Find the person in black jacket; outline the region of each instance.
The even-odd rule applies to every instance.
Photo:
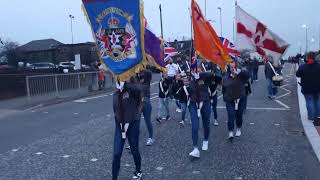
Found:
[[[186,111],[189,103],[189,90],[190,92],[189,85],[190,83],[188,77],[186,77],[186,76],[182,78],[182,83],[179,89],[178,94],[179,104],[180,102],[182,114],[181,117],[180,125],[184,126],[185,122]]]
[[[150,85],[152,78],[152,72],[149,70],[142,70],[138,75],[139,80],[141,88],[143,92],[143,107],[142,111],[146,125],[147,129],[148,129],[149,137],[146,144],[148,146],[152,146],[154,142],[153,133],[153,128],[151,120],[152,104],[151,106],[150,95]]]
[[[191,81],[190,88],[190,102],[189,109],[191,118],[192,126],[192,131],[193,151],[188,155],[196,158],[200,158],[200,152],[198,148],[198,139],[199,123],[200,117],[201,117],[203,124],[204,134],[204,138],[202,146],[202,151],[207,151],[208,149],[208,142],[210,131],[210,124],[211,106],[209,89],[209,85],[207,82],[208,75],[205,73],[197,73],[201,70],[199,68],[198,72],[193,72],[193,77],[195,78]]]
[[[140,179],[142,175],[141,170],[141,156],[139,150],[140,119],[141,118],[142,100],[142,92],[136,80],[132,80],[124,83],[124,82],[117,84],[117,90],[113,96],[113,107],[115,118],[115,125],[116,123],[114,138],[114,147],[112,167],[112,179],[116,180],[119,174],[121,157],[126,138],[128,138],[129,143],[135,164],[136,168],[133,178],[136,179]]]
[[[181,105],[179,101],[179,93],[181,90],[183,86],[183,82],[182,82],[180,74],[177,74],[175,79],[172,85],[171,89],[171,93],[172,97],[176,100],[175,101],[177,107],[176,112],[182,113],[180,112],[182,112],[181,107]]]
[[[313,53],[309,53],[307,57],[307,63],[301,65],[296,73],[296,76],[301,78],[301,82],[300,84],[302,88],[301,90],[305,97],[308,114],[308,119],[313,121],[320,117],[320,78],[319,80],[320,74],[320,55],[317,56],[316,60],[316,62],[314,56],[316,55]]]
[[[245,86],[246,82],[249,81],[250,76],[248,72],[244,70],[241,70],[237,68],[236,63],[234,63],[234,62],[230,64],[228,71],[223,81],[223,89],[222,87],[223,98],[226,104],[226,107],[228,115],[228,123],[229,139],[232,140],[234,136],[234,123],[235,121],[237,127],[235,136],[237,137],[241,136],[241,129],[243,121],[243,112],[245,108],[246,89]]]
[[[218,126],[219,125],[218,118],[217,110],[218,96],[218,86],[221,85],[222,80],[221,76],[217,75],[217,74],[212,72],[210,77],[209,78],[207,83],[209,84],[209,90],[211,102],[212,110],[214,117],[213,124],[214,126]]]
[[[167,77],[167,74],[163,72],[161,80],[159,82],[159,101],[158,116],[156,120],[156,122],[157,120],[160,124],[162,120],[162,113],[164,110],[166,114],[165,115],[166,120],[170,120],[171,119],[170,114],[169,108],[170,90],[170,81]]]

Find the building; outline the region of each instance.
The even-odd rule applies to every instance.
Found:
[[[10,64],[17,66],[19,62],[24,62],[25,64],[30,63],[48,62],[49,63],[58,64],[61,62],[65,62],[74,61],[74,57],[76,54],[80,54],[82,64],[89,65],[90,63],[99,59],[97,52],[97,47],[96,49],[95,43],[91,42],[75,44],[64,44],[56,40],[52,39],[45,39],[43,40],[38,40],[32,41],[26,44],[21,46],[16,49],[16,54],[15,58],[9,58]]]

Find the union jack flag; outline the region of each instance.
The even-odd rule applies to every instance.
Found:
[[[164,61],[166,61],[171,57],[175,56],[179,53],[178,52],[175,48],[171,47],[169,43],[168,42],[164,42],[164,51],[165,57]]]
[[[238,50],[237,52],[235,45],[232,43],[227,39],[223,37],[220,37],[220,39],[223,45],[229,52],[229,55],[232,56],[230,57],[234,59],[236,55],[239,56],[240,54]]]

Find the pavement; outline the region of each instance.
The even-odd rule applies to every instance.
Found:
[[[142,168],[145,180],[172,180],[176,179],[191,180],[195,179],[208,180],[216,179],[221,180],[288,180],[317,180],[320,176],[320,165],[316,155],[307,137],[300,118],[297,84],[294,74],[294,67],[290,64],[286,64],[284,69],[285,83],[280,89],[278,97],[275,101],[268,100],[266,96],[266,83],[263,73],[263,67],[260,68],[259,81],[253,84],[253,95],[248,98],[248,109],[244,117],[244,123],[241,138],[236,138],[231,144],[227,139],[227,115],[221,96],[218,105],[218,112],[220,125],[217,127],[211,126],[211,132],[209,142],[209,151],[201,153],[201,159],[191,161],[187,154],[192,150],[191,129],[191,124],[187,123],[183,128],[179,124],[181,114],[175,112],[175,104],[171,102],[170,107],[173,119],[161,124],[156,123],[155,118],[158,106],[157,92],[158,88],[156,82],[151,88],[153,110],[152,117],[156,142],[152,147],[145,146],[148,135],[143,117],[141,121],[140,148],[142,159]],[[5,116],[0,116],[0,180],[14,180],[18,179],[31,180],[55,179],[64,180],[74,179],[93,180],[111,179],[111,167],[113,146],[114,122],[112,107],[112,97],[109,92],[95,96],[82,98],[57,104],[22,111],[10,109],[11,113]],[[131,154],[124,149],[121,165],[120,180],[130,179],[134,170],[134,164]],[[203,136],[202,127],[199,133],[201,143]]]

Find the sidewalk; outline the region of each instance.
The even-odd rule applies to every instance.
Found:
[[[320,162],[320,127],[316,127],[307,117],[307,112],[305,99],[302,93],[301,92],[301,88],[299,84],[297,82],[298,100],[299,98],[300,115],[301,119],[305,132],[306,135],[317,157],[319,162]],[[299,81],[299,79],[296,80]]]

